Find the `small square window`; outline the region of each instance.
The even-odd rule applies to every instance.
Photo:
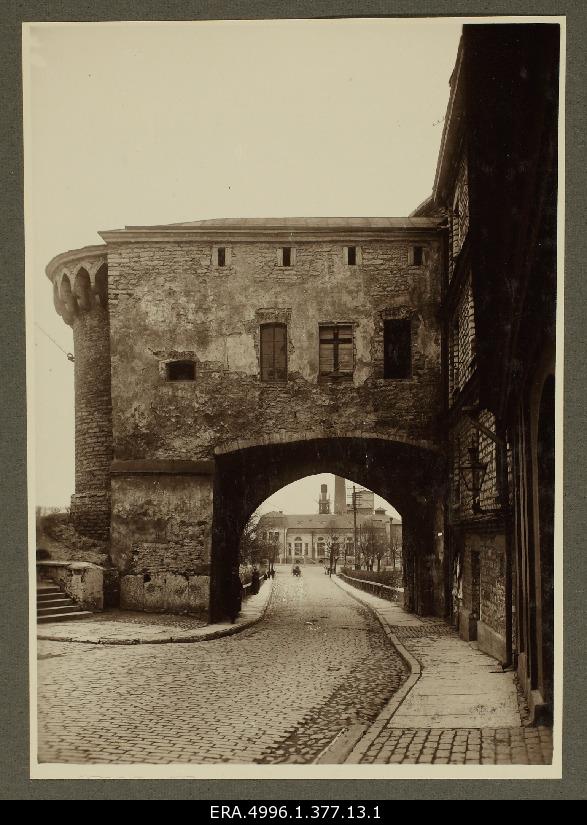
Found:
[[[343,246],[343,264],[347,266],[357,266],[362,263],[361,254],[361,248],[357,246]]]
[[[293,268],[296,264],[296,248],[292,246],[277,247],[277,265],[281,268]]]
[[[220,268],[226,268],[231,266],[231,247],[224,245],[220,246],[213,246],[211,260],[212,266]]]
[[[186,360],[170,361],[166,365],[166,379],[169,381],[195,381],[195,365],[193,361]]]

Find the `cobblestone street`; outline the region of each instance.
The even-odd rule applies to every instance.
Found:
[[[552,730],[524,726],[525,707],[510,675],[438,619],[421,619],[395,605],[324,575],[322,568],[306,566],[300,579],[291,576],[288,567],[279,567],[264,619],[236,634],[200,643],[104,644],[40,640],[38,674],[39,761],[79,763],[260,763],[465,764],[550,764],[552,757]],[[91,636],[92,622],[78,622],[79,634]],[[254,612],[254,598],[244,603],[244,614]],[[99,620],[92,632],[103,633]]]
[[[265,618],[257,625],[236,635],[198,644],[96,645],[40,640],[38,674],[39,762],[106,763],[312,762],[346,726],[370,724],[407,676],[407,667],[370,612],[341,590],[317,567],[307,566],[298,580],[284,567],[279,570]]]

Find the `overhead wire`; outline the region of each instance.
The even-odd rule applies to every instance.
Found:
[[[74,354],[65,350],[53,339],[51,335],[44,330],[36,321],[35,326],[42,331],[44,335],[64,354],[65,354],[68,360],[73,363],[74,361]]]

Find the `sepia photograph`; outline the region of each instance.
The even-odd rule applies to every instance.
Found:
[[[22,29],[26,266],[31,722],[31,778],[375,778],[558,778],[562,761],[562,352],[565,18],[508,16],[125,22],[26,22]]]

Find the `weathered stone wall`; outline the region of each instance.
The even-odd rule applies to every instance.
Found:
[[[460,629],[465,638],[477,638],[480,648],[504,662],[506,654],[506,616],[505,591],[505,540],[503,532],[466,532],[465,537],[465,545],[463,563],[463,596]],[[479,562],[479,578],[476,583],[473,576],[473,554],[478,554]],[[474,633],[469,628],[469,620],[477,622]],[[478,615],[476,609],[477,598],[479,605]]]
[[[120,575],[121,606],[147,610],[198,611],[207,606],[211,557],[212,497],[225,490],[216,506],[229,521],[245,476],[230,486],[213,479],[221,456],[253,446],[343,439],[382,438],[382,443],[414,447],[424,469],[429,464],[425,454],[438,447],[441,400],[440,331],[437,317],[442,261],[439,224],[408,224],[359,238],[295,232],[278,238],[240,239],[210,239],[202,229],[175,234],[152,227],[144,233],[104,233],[106,247],[63,254],[49,265],[58,310],[74,327],[76,366],[76,488],[72,509],[78,524],[95,535],[107,532],[112,495],[111,558]],[[347,323],[353,327],[353,374],[343,379],[319,376],[319,324]],[[398,380],[384,379],[384,322],[388,319],[411,319],[411,378]],[[260,330],[263,323],[287,324],[287,382],[260,381]],[[239,503],[237,520],[214,526],[214,575],[224,575],[233,559],[246,508]],[[196,380],[168,381],[167,368],[171,360],[193,361]],[[434,565],[430,534],[413,544],[432,556],[414,574],[429,577]],[[398,495],[413,512],[423,495],[420,481],[409,494],[396,484]],[[292,267],[281,266],[279,251],[283,243],[293,248]],[[226,266],[219,267],[213,250],[221,243],[227,247]],[[344,244],[357,246],[357,266],[348,266]],[[427,610],[432,601],[429,590],[418,600],[418,609]],[[88,256],[97,261],[79,269],[69,264]],[[396,471],[386,465],[367,474],[371,477]],[[365,449],[353,466],[359,468],[367,461]],[[414,245],[423,250],[414,265]],[[105,278],[104,252],[108,262],[107,294]],[[286,484],[284,467],[277,474]]]
[[[54,582],[82,608],[93,611],[101,611],[104,606],[104,570],[101,566],[84,562],[46,561],[37,563],[37,570]]]
[[[210,477],[189,475],[140,475],[114,475],[112,481],[113,504],[112,523],[112,560],[120,572],[121,607],[137,610],[199,613],[208,609],[210,562],[210,538],[212,519],[212,486]]]
[[[213,267],[210,243],[112,244],[109,249],[109,301],[111,326],[114,447],[115,459],[158,458],[209,458],[216,446],[243,437],[254,440],[283,429],[301,433],[318,429],[361,430],[415,440],[434,441],[440,397],[440,334],[436,318],[440,276],[440,243],[435,235],[426,241],[427,253],[424,266],[410,267],[408,241],[373,242],[361,246],[362,263],[354,268],[343,264],[342,245],[326,243],[296,243],[295,267],[288,269],[277,266],[276,243],[231,244],[230,267]],[[338,321],[353,322],[355,367],[352,383],[327,384],[318,380],[318,323]],[[413,377],[408,380],[383,380],[383,320],[397,317],[412,317]],[[288,383],[270,384],[259,381],[259,326],[268,320],[288,323]],[[166,382],[160,364],[172,358],[189,358],[196,362],[195,382]]]
[[[481,547],[481,620],[493,630],[505,638],[505,550],[503,533],[483,537],[480,543]]]
[[[110,467],[112,459],[112,431],[110,369],[110,337],[108,311],[96,302],[88,311],[77,312],[72,321],[75,357],[75,475],[76,493],[72,496],[71,509],[73,524],[80,533],[96,538],[107,539],[110,531]]]

